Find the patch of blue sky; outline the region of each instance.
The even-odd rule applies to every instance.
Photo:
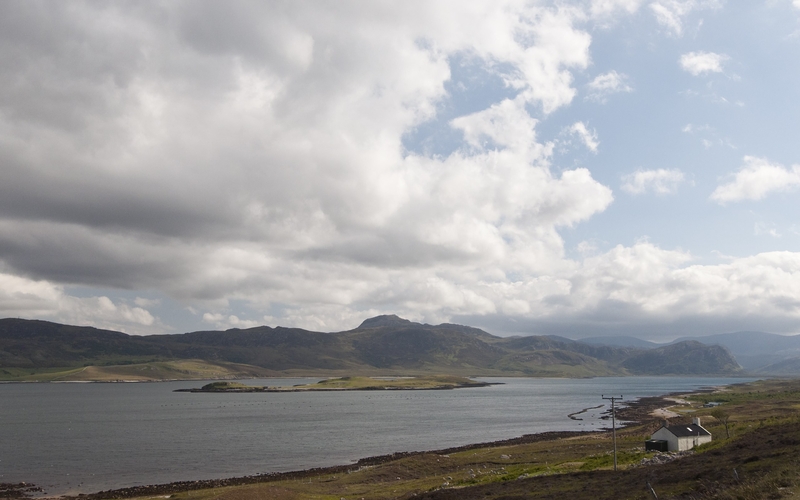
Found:
[[[436,115],[433,119],[418,125],[403,136],[403,146],[407,152],[430,157],[446,157],[464,147],[463,132],[452,127],[450,123],[453,119],[482,111],[507,98],[514,98],[519,91],[506,85],[502,75],[509,69],[501,65],[491,65],[473,55],[461,53],[449,59],[451,77],[445,84],[446,96],[437,104]]]
[[[588,168],[596,180],[614,189],[615,202],[590,220],[561,230],[568,256],[578,257],[577,246],[583,241],[594,242],[600,251],[617,244],[629,245],[644,237],[663,248],[688,250],[706,263],[719,255],[743,256],[777,249],[797,250],[800,245],[795,217],[799,203],[795,193],[772,193],[763,199],[734,202],[721,206],[708,198],[714,190],[742,167],[744,155],[758,156],[788,167],[799,162],[796,116],[800,116],[800,89],[797,66],[787,62],[796,61],[800,52],[800,39],[790,36],[797,28],[797,12],[777,17],[769,6],[728,4],[725,9],[704,12],[702,18],[687,23],[695,27],[680,37],[663,36],[642,12],[621,26],[593,32],[592,64],[585,72],[577,74],[575,85],[579,92],[571,105],[558,110],[538,125],[541,140],[564,138],[564,129],[578,120],[597,133],[599,145],[596,155],[577,144],[555,149],[553,172],[578,167]],[[679,170],[685,178],[672,193],[627,193],[621,189],[622,177],[637,170]],[[610,95],[602,102],[588,98],[587,83],[596,76],[612,70],[625,75],[632,91]],[[682,54],[702,51],[720,54],[725,58],[722,71],[691,75],[678,64]]]

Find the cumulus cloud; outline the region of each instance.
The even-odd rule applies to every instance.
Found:
[[[722,65],[728,59],[727,55],[710,52],[699,51],[687,53],[682,55],[679,61],[682,69],[695,76],[710,73],[719,73],[723,71]]]
[[[759,200],[773,192],[780,192],[795,189],[800,183],[800,165],[795,165],[789,168],[779,164],[770,163],[767,159],[749,156],[744,156],[744,165],[734,176],[733,180],[725,184],[718,186],[710,196],[711,200],[721,204],[746,200]]]
[[[703,9],[713,9],[720,8],[723,3],[719,0],[658,0],[651,3],[650,7],[659,24],[666,28],[674,35],[679,36],[683,35],[684,19],[693,11]]]
[[[0,311],[7,316],[35,317],[141,333],[167,331],[153,312],[162,307],[146,291],[197,311],[197,316],[216,328],[247,327],[263,322],[329,331],[354,327],[367,316],[390,312],[430,324],[475,315],[533,322],[619,324],[632,318],[709,317],[749,314],[757,306],[778,318],[795,318],[796,254],[765,254],[716,266],[697,265],[691,255],[642,243],[605,251],[582,244],[583,261],[567,259],[560,231],[596,216],[613,203],[613,194],[588,169],[554,164],[553,143],[539,137],[541,124],[575,99],[574,74],[585,72],[591,62],[585,9],[514,1],[383,3],[348,2],[220,3],[201,0],[162,4],[5,2],[0,4],[0,247]],[[506,85],[503,97],[444,119],[440,115],[458,82],[452,64],[465,57]],[[402,140],[412,129],[439,119],[458,139],[453,151],[439,156],[407,151]],[[669,193],[684,181],[678,170],[631,173],[631,190]],[[625,74],[609,71],[586,86],[592,100],[632,90]],[[590,3],[595,15],[635,11],[641,2],[619,0]],[[568,130],[591,150],[599,148],[596,132],[574,117]],[[682,22],[689,11],[710,3],[655,1]],[[131,301],[85,291],[124,290]],[[769,294],[756,294],[764,282],[774,285]]]
[[[599,102],[605,103],[610,95],[621,92],[632,92],[633,88],[627,83],[628,79],[627,75],[612,70],[612,71],[599,75],[592,80],[587,86],[589,90],[587,98]]]
[[[583,168],[551,172],[552,144],[537,139],[534,113],[546,115],[570,103],[575,95],[572,72],[588,67],[591,36],[579,27],[585,15],[577,8],[505,2],[497,4],[426,3],[382,4],[293,2],[283,6],[245,2],[226,5],[203,1],[154,6],[77,4],[42,7],[31,1],[0,6],[0,83],[6,91],[0,97],[0,263],[10,276],[95,289],[153,290],[206,314],[207,322],[225,327],[251,324],[230,310],[231,302],[246,304],[259,318],[277,306],[285,323],[332,330],[368,312],[386,311],[445,318],[454,312],[495,310],[498,306],[475,290],[476,283],[563,266],[563,242],[557,229],[588,219],[611,204],[612,193]],[[443,158],[407,153],[402,146],[403,134],[434,117],[447,92],[453,57],[464,54],[500,77],[515,95],[450,122],[464,137],[463,147]],[[114,304],[117,316],[146,323],[147,297],[136,305]],[[97,307],[112,315],[110,304],[97,298]]]
[[[641,170],[623,176],[621,188],[625,191],[632,194],[642,194],[649,191],[660,195],[677,193],[678,186],[685,181],[684,173],[677,169],[667,169],[645,170]]]

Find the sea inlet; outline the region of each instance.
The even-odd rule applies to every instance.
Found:
[[[110,489],[187,480],[210,479],[347,464],[365,457],[404,451],[431,450],[510,438],[544,431],[595,430],[610,426],[602,417],[606,409],[601,394],[623,395],[626,400],[748,381],[753,379],[679,377],[617,377],[584,379],[481,378],[502,385],[441,391],[380,391],[199,394],[173,391],[203,385],[197,381],[142,383],[17,383],[0,385],[0,483],[36,483],[48,495],[87,493]],[[256,379],[243,381],[249,385],[270,386],[304,384],[320,379]],[[567,417],[586,408],[578,420]]]

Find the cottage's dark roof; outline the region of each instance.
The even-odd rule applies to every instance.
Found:
[[[667,430],[673,434],[677,437],[694,437],[699,435],[702,436],[709,436],[711,435],[707,430],[702,427],[695,424],[688,425],[675,425],[667,427]]]

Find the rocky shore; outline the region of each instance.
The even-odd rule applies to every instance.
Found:
[[[36,486],[25,482],[19,483],[0,483],[0,499],[12,499],[27,498],[34,494],[42,492],[42,488]]]

